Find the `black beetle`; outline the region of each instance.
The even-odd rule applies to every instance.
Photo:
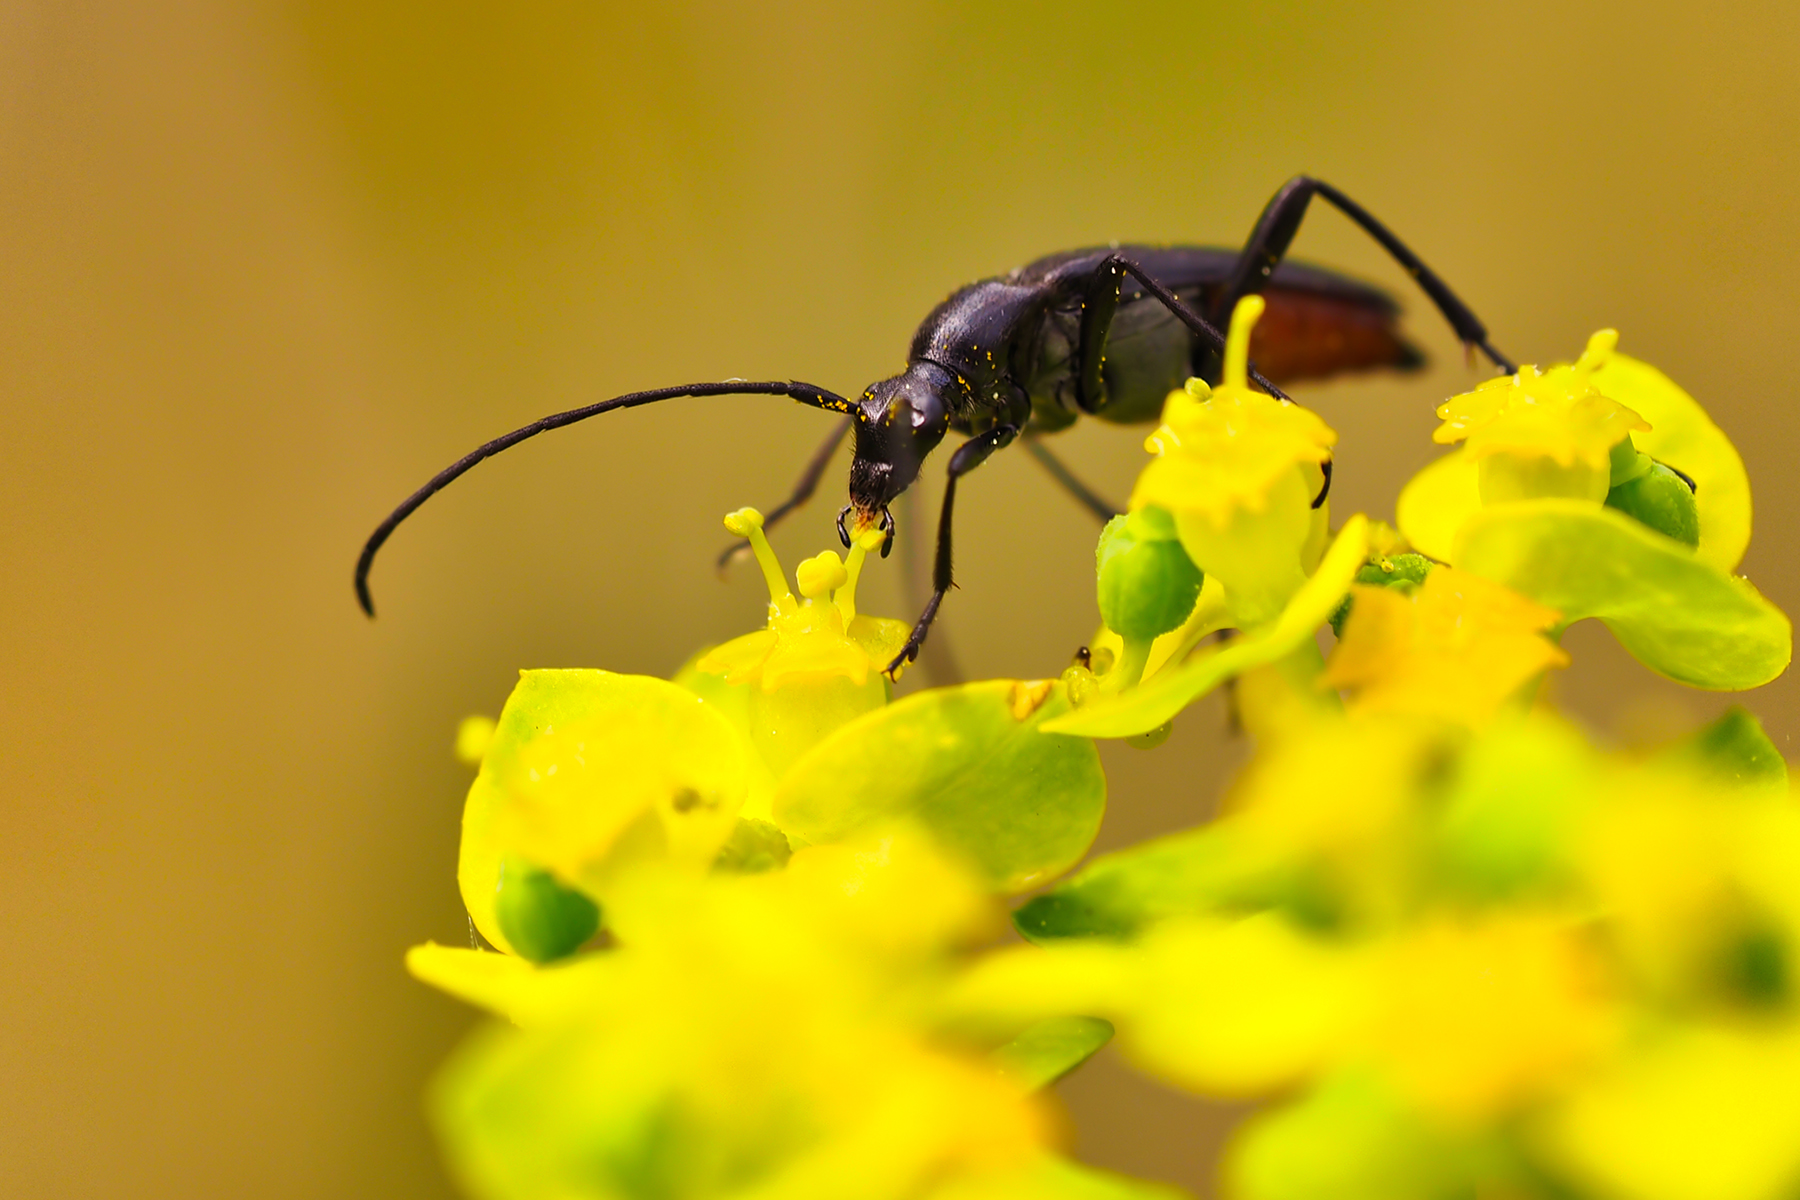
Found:
[[[952,514],[957,480],[1020,435],[1054,476],[1103,519],[1112,512],[1035,441],[1038,434],[1064,428],[1084,413],[1121,424],[1154,421],[1167,393],[1191,376],[1215,380],[1225,342],[1218,327],[1243,295],[1264,294],[1269,305],[1252,342],[1252,381],[1280,399],[1288,398],[1276,384],[1365,369],[1417,367],[1423,359],[1397,332],[1398,309],[1385,292],[1328,271],[1282,262],[1313,197],[1324,198],[1374,238],[1424,290],[1467,347],[1480,350],[1504,373],[1517,369],[1490,344],[1484,325],[1412,251],[1361,206],[1325,182],[1299,175],[1269,201],[1242,250],[1123,245],[1057,254],[953,292],[918,327],[903,372],[869,386],[856,401],[809,383],[728,380],[635,392],[546,417],[488,442],[441,471],[397,508],[369,537],[356,565],[355,588],[364,611],[374,616],[367,577],[376,553],[400,522],[440,489],[480,462],[532,436],[607,412],[683,396],[778,395],[846,416],[809,463],[791,498],[768,514],[771,525],[810,496],[845,432],[855,430],[848,503],[837,520],[846,547],[855,531],[880,525],[885,556],[895,535],[889,505],[916,480],[922,461],[951,430],[968,436],[950,459],[940,516],[931,595],[900,654],[886,668],[890,676],[915,658],[952,583]]]

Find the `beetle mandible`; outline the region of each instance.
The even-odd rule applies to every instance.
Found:
[[[356,566],[355,589],[365,613],[375,615],[367,578],[375,555],[400,522],[442,488],[483,460],[538,434],[607,412],[679,397],[773,394],[845,416],[809,463],[791,497],[768,515],[771,525],[809,498],[845,433],[855,433],[848,501],[837,520],[846,547],[856,533],[878,525],[884,531],[883,556],[890,550],[896,528],[888,507],[916,480],[922,462],[950,431],[967,436],[949,460],[933,570],[933,590],[905,645],[886,670],[890,678],[917,656],[952,582],[952,516],[957,480],[1022,435],[1036,458],[1102,520],[1113,514],[1036,441],[1086,414],[1118,424],[1154,421],[1166,395],[1191,375],[1215,382],[1225,341],[1218,327],[1244,295],[1265,294],[1269,309],[1253,340],[1252,381],[1280,400],[1288,399],[1276,382],[1322,378],[1351,370],[1417,367],[1423,359],[1397,332],[1398,308],[1383,291],[1334,273],[1283,261],[1314,196],[1326,200],[1380,244],[1425,292],[1467,348],[1478,349],[1504,374],[1517,368],[1491,345],[1484,324],[1415,253],[1364,208],[1328,183],[1303,175],[1288,181],[1267,204],[1241,250],[1123,245],[1056,254],[958,290],[935,308],[916,331],[903,372],[869,386],[856,401],[807,382],[727,380],[634,392],[543,418],[480,446],[433,477],[386,518],[368,538]]]

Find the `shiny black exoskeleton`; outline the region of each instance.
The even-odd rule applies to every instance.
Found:
[[[810,496],[845,432],[855,435],[847,504],[837,524],[846,546],[861,529],[883,528],[885,555],[895,535],[889,506],[914,482],[925,459],[952,430],[967,436],[950,460],[940,517],[931,596],[889,674],[916,657],[952,581],[952,513],[957,480],[1021,435],[1051,472],[1102,518],[1112,514],[1034,440],[1087,414],[1120,424],[1155,420],[1165,396],[1192,375],[1215,380],[1224,341],[1218,327],[1243,295],[1264,294],[1269,305],[1252,338],[1253,382],[1285,400],[1277,384],[1378,367],[1407,369],[1422,359],[1396,331],[1398,309],[1382,291],[1335,274],[1282,261],[1313,196],[1327,200],[1378,241],[1425,291],[1461,339],[1508,373],[1515,367],[1490,345],[1483,324],[1422,261],[1360,206],[1327,184],[1302,176],[1288,182],[1266,207],[1242,250],[1126,245],[1058,254],[954,292],[919,326],[902,373],[871,385],[856,401],[804,382],[727,382],[686,385],[629,394],[542,419],[483,445],[442,471],[391,514],[368,539],[356,568],[356,590],[366,612],[374,614],[366,578],[376,552],[399,523],[437,491],[479,462],[531,436],[606,412],[681,396],[778,395],[847,416],[810,462],[792,496],[766,518],[771,525]]]

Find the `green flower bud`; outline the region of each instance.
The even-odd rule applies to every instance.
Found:
[[[1127,639],[1151,639],[1179,627],[1193,610],[1204,578],[1178,540],[1173,518],[1164,508],[1146,507],[1111,520],[1101,534],[1096,551],[1099,608],[1106,626]]]
[[[1356,572],[1354,583],[1388,587],[1410,592],[1419,586],[1436,563],[1417,552],[1379,557],[1367,563]],[[1343,626],[1353,608],[1353,598],[1347,595],[1328,620],[1335,636],[1341,637]]]
[[[1670,468],[1641,455],[1648,463],[1648,469],[1625,482],[1614,485],[1606,496],[1605,504],[1625,513],[1651,528],[1687,546],[1698,547],[1700,534],[1698,511],[1694,492],[1685,481]]]
[[[554,876],[515,857],[503,860],[495,894],[495,915],[503,936],[521,956],[535,963],[546,963],[568,956],[595,934],[599,927],[600,913],[595,902],[582,893],[558,883]]]

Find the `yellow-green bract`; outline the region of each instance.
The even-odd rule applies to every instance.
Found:
[[[1724,573],[1678,544],[1615,510],[1568,500],[1537,500],[1492,507],[1473,516],[1456,534],[1457,564],[1559,611],[1566,623],[1591,617],[1601,619],[1635,657],[1654,670],[1691,686],[1719,690],[1740,690],[1763,685],[1781,674],[1791,659],[1791,624],[1745,580]]]
[[[1087,739],[1044,732],[1042,726],[1069,711],[1065,688],[1048,682],[992,681],[920,693],[859,719],[801,759],[782,780],[774,797],[776,823],[808,842],[834,841],[857,829],[900,819],[915,821],[977,867],[982,877],[999,892],[1018,892],[1062,873],[1082,856],[1098,830],[1105,803],[1105,781],[1094,746]]]

